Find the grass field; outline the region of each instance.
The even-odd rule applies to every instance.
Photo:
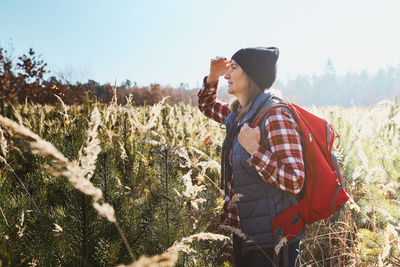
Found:
[[[230,260],[231,232],[220,227],[219,216],[223,201],[223,193],[219,188],[221,147],[225,132],[218,124],[208,119],[195,107],[184,105],[171,106],[163,101],[154,106],[133,107],[131,102],[123,106],[115,104],[115,100],[106,106],[89,101],[80,106],[65,106],[61,101],[55,107],[35,105],[12,105],[1,101],[0,134],[0,266],[114,266],[118,265],[149,266],[154,261],[169,266],[228,266]],[[354,107],[347,109],[339,107],[307,107],[311,111],[327,119],[340,135],[340,144],[335,148],[346,183],[346,191],[352,196],[334,225],[327,220],[310,226],[311,231],[301,243],[300,266],[400,266],[400,260],[400,152],[400,103],[396,99],[381,102],[373,107]],[[159,255],[148,259],[142,255]]]

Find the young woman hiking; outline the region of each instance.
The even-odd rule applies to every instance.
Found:
[[[276,63],[280,51],[274,47],[241,48],[232,56],[231,60],[219,57],[211,60],[209,76],[204,77],[203,87],[198,94],[198,107],[204,115],[226,126],[226,136],[223,147],[221,164],[222,168],[221,183],[225,190],[225,201],[221,218],[222,223],[241,230],[246,236],[244,240],[233,233],[233,266],[294,266],[298,255],[299,240],[304,236],[303,232],[293,239],[289,241],[284,253],[274,255],[273,248],[277,243],[272,232],[272,219],[287,207],[285,191],[292,195],[300,192],[305,178],[301,141],[297,124],[287,110],[281,107],[273,108],[263,124],[253,128],[249,126],[253,118],[266,101],[271,100],[272,96],[268,91],[276,77]],[[235,100],[230,104],[221,102],[217,98],[218,80],[223,74],[228,83],[228,93],[235,96]],[[265,139],[268,143],[267,148],[261,145],[260,126],[265,128]],[[237,193],[243,195],[237,203],[231,203],[232,196]]]

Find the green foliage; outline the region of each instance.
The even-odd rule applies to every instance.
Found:
[[[182,104],[171,106],[165,103],[152,106],[132,107],[131,101],[122,107],[113,102],[108,105],[99,104],[101,123],[98,132],[101,150],[97,157],[96,168],[91,180],[102,191],[104,200],[114,207],[117,220],[131,247],[135,257],[162,253],[175,242],[190,235],[201,232],[219,232],[219,216],[223,201],[223,193],[219,188],[219,165],[222,141],[225,133],[218,124],[204,117],[197,108]],[[384,102],[369,108],[354,107],[349,109],[337,107],[309,108],[330,121],[340,136],[340,146],[335,152],[339,159],[343,175],[347,181],[346,189],[353,197],[336,224],[332,225],[327,221],[311,225],[311,233],[301,244],[301,264],[339,264],[398,263],[400,219],[399,204],[400,155],[398,151],[400,139],[400,103],[396,100]],[[90,198],[73,188],[66,179],[52,176],[46,170],[55,163],[48,159],[32,154],[27,141],[4,132],[6,143],[1,143],[2,148],[7,147],[7,153],[0,152],[6,161],[0,162],[0,259],[3,265],[17,266],[35,262],[40,266],[114,266],[121,263],[127,264],[133,262],[116,227],[98,214],[92,207]],[[54,106],[24,105],[0,103],[1,113],[23,124],[51,143],[71,161],[78,159],[86,143],[89,118],[95,104],[87,100],[83,105],[64,108],[61,103]],[[197,253],[181,253],[177,266],[229,266],[231,248],[229,243],[197,241],[192,246]]]

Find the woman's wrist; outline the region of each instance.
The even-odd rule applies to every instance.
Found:
[[[250,156],[247,160],[247,161],[249,164],[250,166],[251,164],[251,163],[253,160],[255,156],[258,151],[258,149],[256,150],[250,154]]]
[[[219,77],[217,77],[213,75],[209,74],[211,75],[208,75],[207,79],[207,83],[209,83],[214,82],[219,80]]]

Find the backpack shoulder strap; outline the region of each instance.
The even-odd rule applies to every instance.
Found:
[[[275,101],[268,103],[261,109],[251,125],[253,128],[258,125],[260,129],[260,138],[266,149],[270,151],[271,149],[268,140],[266,139],[265,128],[265,124],[269,114],[274,108],[282,107],[289,113],[293,120],[297,123],[296,119],[290,109],[289,105],[282,100],[278,98],[278,101]],[[305,185],[302,189],[296,196],[285,192],[285,203],[288,199],[293,205],[298,205],[298,200],[302,198],[304,194],[305,190]],[[301,143],[303,144],[303,138],[300,132]],[[304,150],[303,152],[303,158],[304,156]],[[303,163],[306,164],[306,162]]]
[[[267,100],[266,103],[259,108],[257,114],[256,112],[256,116],[252,118],[251,128],[252,126],[253,128],[258,125],[261,121],[267,114],[270,110],[276,106],[281,104],[284,105],[284,101],[283,100],[279,98],[274,96]]]
[[[289,106],[282,99],[275,97],[277,98],[274,97],[272,101],[267,102],[260,110],[257,115],[251,124],[252,129],[258,125],[260,126],[261,139],[265,147],[265,148],[270,149],[269,143],[266,139],[265,130],[264,126],[270,112],[275,108],[280,107],[285,108],[292,117],[293,117],[292,113],[290,110]]]

